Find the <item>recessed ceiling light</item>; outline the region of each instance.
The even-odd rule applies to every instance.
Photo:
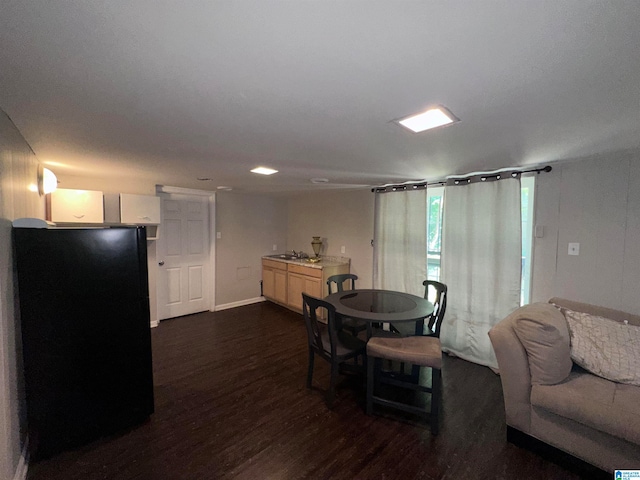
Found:
[[[311,178],[310,181],[311,183],[316,184],[321,184],[328,183],[329,181],[329,179],[325,178]]]
[[[430,109],[424,112],[406,117],[397,121],[402,126],[416,133],[441,126],[457,122],[459,121],[446,107],[441,106]]]
[[[229,186],[216,186],[217,190],[224,191],[229,191],[233,190],[233,188]]]
[[[251,172],[264,175],[271,175],[278,172],[279,171],[266,167],[259,167],[252,169]]]

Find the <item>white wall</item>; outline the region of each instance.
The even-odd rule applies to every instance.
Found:
[[[372,288],[373,250],[371,243],[373,236],[374,206],[374,195],[368,188],[363,190],[347,191],[334,190],[310,193],[289,197],[288,206],[288,224],[287,249],[301,250],[312,255],[311,241],[313,236],[320,236],[323,240],[323,255],[344,256],[351,258],[351,272],[359,276],[357,284],[358,288]],[[345,253],[341,253],[341,246],[345,246]]]
[[[29,217],[44,218],[44,204],[39,195],[31,190],[37,184],[37,159],[24,139],[8,117],[0,109],[0,386],[0,479],[13,479],[20,462],[22,445],[26,434],[26,419],[20,331],[17,306],[15,302],[15,287],[12,252],[11,223],[15,218]]]
[[[216,230],[222,238],[216,239],[216,306],[226,306],[260,297],[260,282],[262,277],[261,256],[273,253],[272,247],[276,244],[278,253],[286,250],[287,218],[287,202],[284,198],[228,192],[218,192],[216,196]]]
[[[546,301],[553,295],[637,313],[640,312],[640,187],[640,151],[624,151],[557,164],[551,173],[540,175],[537,179],[536,208],[535,224],[544,226],[544,238],[535,238],[532,289],[532,301]],[[580,256],[568,256],[568,242],[580,243]]]

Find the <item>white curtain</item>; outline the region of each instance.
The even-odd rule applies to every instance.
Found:
[[[426,188],[395,192],[375,193],[374,252],[374,270],[373,274],[374,288],[399,291],[423,296],[424,290],[422,283],[426,278],[426,228],[426,211],[427,201]]]
[[[443,221],[442,280],[448,287],[448,303],[441,331],[441,339],[443,350],[470,361],[497,369],[497,362],[487,332],[496,324],[519,306],[521,273],[521,237],[520,182],[519,177],[495,181],[475,183],[462,186],[445,186],[445,203]]]

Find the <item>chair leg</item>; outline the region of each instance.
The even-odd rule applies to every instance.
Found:
[[[362,362],[363,372],[365,376],[366,376],[368,369],[368,361],[366,353],[363,353],[362,356]]]
[[[312,380],[314,364],[314,353],[312,349],[309,349],[308,364],[307,384],[307,388],[311,388],[312,384]]]
[[[441,400],[442,386],[441,370],[433,368],[432,371],[432,386],[431,409],[430,421],[431,425],[431,431],[432,435],[437,435],[439,431],[439,424],[440,420],[439,416]]]
[[[411,381],[417,385],[420,381],[420,366],[418,365],[412,365],[411,368],[411,372],[410,377],[411,375]]]
[[[369,357],[366,359],[367,367],[367,381],[366,404],[366,412],[368,416],[372,414],[373,403],[374,383],[374,364],[379,360],[374,357]]]
[[[380,391],[382,373],[384,366],[385,359],[379,358],[375,358],[373,364],[374,362],[374,372],[373,376],[374,384],[374,391]],[[392,362],[387,360],[389,368],[389,370],[392,370]]]
[[[339,370],[339,364],[336,362],[332,362],[331,365],[330,383],[328,392],[327,393],[327,404],[329,409],[332,409],[335,396],[335,389],[337,381]]]

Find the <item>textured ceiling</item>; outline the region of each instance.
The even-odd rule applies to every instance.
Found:
[[[313,0],[283,1],[137,0],[84,1],[0,0],[0,107],[9,114],[43,163],[49,163],[59,176],[139,177],[158,183],[211,190],[222,184],[241,191],[282,192],[319,188],[308,181],[313,177],[328,178],[332,187],[352,187],[426,179],[504,167],[530,165],[640,146],[640,1],[634,0],[379,1]],[[415,135],[390,121],[435,104],[444,104],[462,121],[458,124]],[[248,171],[261,164],[281,171],[270,177],[255,176]],[[211,177],[211,182],[198,182],[197,177]]]

